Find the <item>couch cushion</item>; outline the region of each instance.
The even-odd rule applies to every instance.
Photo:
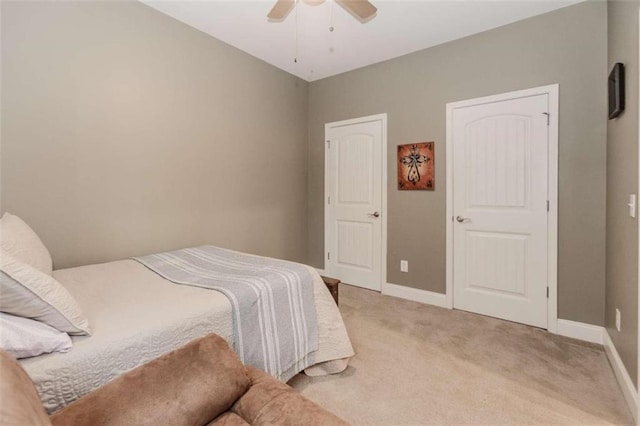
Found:
[[[51,424],[42,404],[35,387],[26,373],[15,359],[4,351],[0,351],[0,370],[1,374],[0,387],[0,424],[6,426],[18,426],[29,425],[38,426]]]
[[[246,421],[236,414],[230,411],[228,411],[219,416],[206,426],[243,426],[250,425]]]
[[[292,388],[261,371],[253,367],[247,367],[247,371],[252,383],[250,388],[234,405],[232,410],[240,416],[247,422],[252,425],[348,425],[344,421],[316,404],[305,398]]]
[[[159,424],[182,425],[204,425],[228,409],[251,385],[245,369],[236,355],[222,338],[213,333],[203,338],[195,340],[184,346],[124,374],[52,415],[53,425],[155,425]]]

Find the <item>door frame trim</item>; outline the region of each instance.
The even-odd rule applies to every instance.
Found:
[[[324,198],[323,202],[324,206],[324,270],[327,275],[331,276],[335,274],[331,263],[326,258],[328,243],[330,239],[328,222],[329,214],[328,215],[329,206],[327,202],[329,194],[328,191],[329,185],[328,183],[330,174],[327,150],[328,150],[327,137],[328,130],[332,128],[375,121],[380,121],[382,126],[381,155],[382,168],[381,185],[382,202],[381,209],[381,232],[382,236],[381,249],[380,288],[376,290],[381,292],[386,283],[387,269],[387,218],[388,214],[387,209],[388,172],[387,153],[387,113],[381,113],[367,116],[327,123],[325,124],[324,135]]]
[[[544,94],[548,95],[550,113],[548,131],[549,142],[548,153],[548,190],[549,208],[547,234],[547,250],[548,264],[547,281],[549,289],[549,296],[547,302],[547,330],[556,334],[558,327],[558,308],[557,304],[558,296],[557,279],[558,265],[558,146],[559,84],[549,85],[449,103],[446,106],[446,251],[446,304],[449,309],[453,309],[453,163],[452,117],[455,109],[507,100],[534,96]]]

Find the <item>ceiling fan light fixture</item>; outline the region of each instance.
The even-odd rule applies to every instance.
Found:
[[[365,23],[369,21],[375,17],[378,9],[368,0],[334,0],[359,21]],[[296,0],[277,0],[277,1],[267,16],[269,21],[280,22],[286,18],[296,5]],[[302,0],[309,5],[317,5],[323,3],[325,0]]]

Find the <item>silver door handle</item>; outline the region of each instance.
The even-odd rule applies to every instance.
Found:
[[[470,218],[460,217],[462,216],[457,216],[456,218],[457,222],[462,223],[466,221],[470,221]]]
[[[377,212],[369,213],[368,212],[368,216],[369,216],[377,218],[380,216],[380,213],[376,211]]]

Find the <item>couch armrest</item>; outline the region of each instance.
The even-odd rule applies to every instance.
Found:
[[[7,426],[21,426],[25,425],[40,426],[45,426],[51,424],[35,387],[30,378],[13,356],[4,351],[0,350],[0,425]]]
[[[250,380],[242,364],[236,355],[222,338],[213,333],[186,345],[122,375],[52,415],[51,420],[54,425],[144,425],[148,424],[199,425],[207,423],[228,409],[249,388]]]
[[[253,367],[247,367],[247,371],[252,383],[248,391],[233,405],[232,410],[251,425],[271,425],[275,424],[282,425],[348,425],[344,421],[328,411],[300,395],[296,390],[261,371]]]

